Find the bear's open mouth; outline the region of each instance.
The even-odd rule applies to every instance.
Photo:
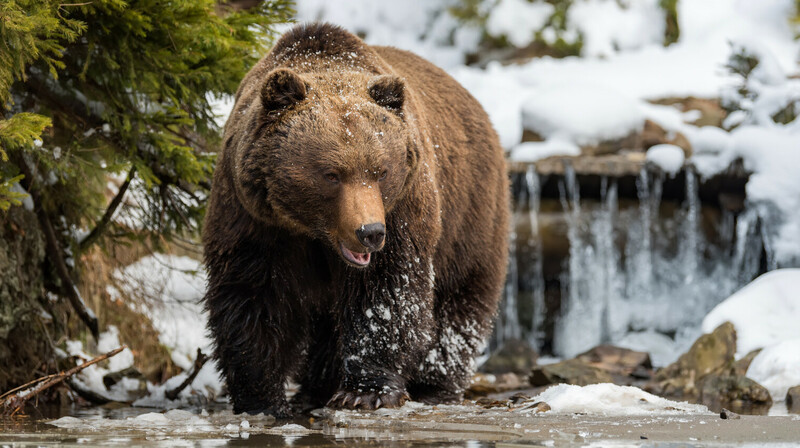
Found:
[[[343,243],[340,243],[341,252],[344,258],[349,262],[354,265],[358,267],[366,267],[370,262],[370,253],[362,253],[354,252],[346,248]]]

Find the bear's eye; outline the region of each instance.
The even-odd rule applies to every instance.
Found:
[[[379,180],[384,180],[387,176],[388,172],[387,170],[383,170],[380,175]]]
[[[332,172],[329,172],[325,174],[325,178],[330,182],[333,183],[339,183],[339,177],[336,173]]]

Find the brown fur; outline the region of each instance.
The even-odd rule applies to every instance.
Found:
[[[472,373],[472,360],[491,328],[505,273],[507,251],[508,187],[504,157],[488,117],[471,95],[440,69],[411,53],[388,47],[370,47],[346,31],[326,23],[296,27],[284,35],[272,50],[244,79],[225,131],[224,148],[216,170],[204,234],[209,283],[206,300],[218,363],[227,381],[236,412],[271,412],[282,416],[289,415],[282,384],[291,375],[303,385],[297,401],[364,409],[401,405],[407,397],[433,402],[458,400]],[[380,247],[367,247],[358,232],[366,224],[385,225],[386,236]],[[370,253],[370,264],[362,270],[345,261],[341,247],[357,253]]]

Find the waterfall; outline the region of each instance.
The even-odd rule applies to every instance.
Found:
[[[673,341],[674,347],[664,347],[660,354],[678,352],[696,336],[702,319],[712,307],[754,278],[764,266],[774,269],[774,257],[769,237],[770,210],[751,204],[738,214],[723,209],[716,219],[713,213],[704,215],[700,198],[700,180],[692,168],[685,169],[684,200],[679,204],[662,201],[666,179],[664,174],[643,169],[635,180],[637,203],[619,200],[620,186],[615,179],[600,178],[600,201],[582,199],[575,171],[571,165],[564,164],[564,177],[556,182],[562,213],[552,213],[554,202],[546,205],[547,215],[542,215],[541,195],[544,182],[532,164],[515,178],[514,218],[511,230],[508,279],[494,340],[495,348],[510,338],[527,340],[534,348],[552,347],[553,355],[571,357],[598,344],[637,341]],[[554,272],[553,259],[544,260],[544,238],[564,238],[565,253],[555,260],[564,260],[559,275]],[[557,300],[560,295],[560,308],[547,310],[544,299]],[[716,229],[715,237],[707,238],[703,228]],[[716,227],[703,224],[710,217],[715,219]],[[651,337],[653,333],[660,333],[660,339]],[[545,284],[545,266],[549,276]],[[546,256],[554,256],[549,248]]]

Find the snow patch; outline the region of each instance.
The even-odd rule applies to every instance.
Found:
[[[572,142],[559,137],[554,137],[542,142],[525,142],[521,143],[512,149],[510,156],[510,161],[531,162],[554,156],[577,156],[581,154],[580,148]]]
[[[779,269],[762,275],[718,305],[707,314],[702,323],[702,331],[709,333],[726,321],[733,323],[737,333],[737,357],[742,357],[754,350],[771,346],[786,341],[800,338],[800,297],[797,293],[800,289],[800,269]]]
[[[537,396],[532,400],[546,402],[551,408],[551,412],[569,414],[575,413],[588,414],[600,414],[606,416],[661,415],[670,414],[712,414],[707,407],[683,402],[677,402],[658,397],[635,387],[627,386],[619,386],[607,383],[584,386],[580,386],[561,384],[549,388]]]
[[[527,96],[522,109],[524,127],[546,138],[556,137],[571,141],[578,145],[593,145],[604,141],[622,138],[641,129],[644,124],[644,117],[635,100],[620,92],[597,85],[588,85],[584,83],[572,83],[568,84],[554,83],[537,89]]]
[[[535,39],[535,32],[543,28],[556,9],[553,5],[543,2],[532,2],[524,0],[502,0],[492,8],[486,22],[486,32],[495,37],[505,36],[512,45],[520,48],[528,46]]]
[[[646,154],[646,160],[651,163],[657,166],[663,171],[673,177],[678,173],[683,166],[685,156],[682,148],[669,144],[660,144],[650,147]]]
[[[800,385],[800,338],[784,341],[766,348],[755,357],[748,368],[746,376],[752,379],[768,389],[774,401],[781,401],[785,399],[789,388]]]

